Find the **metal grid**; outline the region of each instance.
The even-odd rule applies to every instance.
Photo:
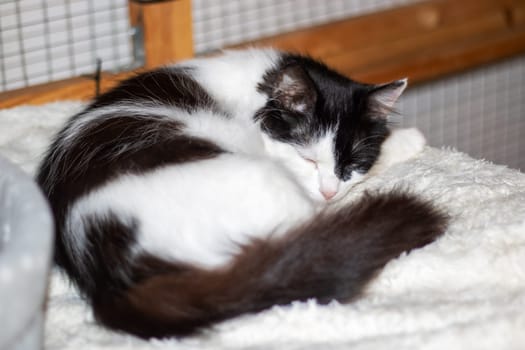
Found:
[[[414,125],[421,129],[433,146],[449,146],[469,154],[476,158],[481,158],[525,171],[525,55],[507,61],[489,66],[408,90],[401,100],[400,111],[403,116],[400,121],[401,125],[407,126]]]
[[[192,7],[194,36],[196,52],[201,53],[217,49],[221,47],[297,29],[348,17],[406,4],[418,2],[415,0],[332,0],[328,1],[306,0],[267,0],[263,1],[253,0],[193,0]]]
[[[101,60],[104,70],[117,70],[132,64],[132,60],[127,0],[108,0],[104,1],[86,0],[3,0],[0,4],[0,91],[92,73],[96,70],[97,59]]]

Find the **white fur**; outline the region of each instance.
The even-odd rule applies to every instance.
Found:
[[[238,153],[243,153],[262,156],[266,154],[262,137],[259,127],[251,121],[237,118],[231,119],[221,118],[209,111],[200,111],[189,113],[185,112],[181,113],[180,118],[186,126],[185,134],[206,139],[211,141],[227,151]]]
[[[125,175],[79,200],[72,209],[70,215],[73,221],[69,228],[75,229],[74,224],[78,217],[93,215],[104,217],[109,210],[121,217],[133,217],[139,221],[139,246],[146,251],[178,261],[189,262],[198,266],[215,267],[226,263],[233,253],[238,252],[238,245],[246,243],[251,238],[264,238],[270,235],[279,235],[292,225],[312,216],[315,211],[315,206],[289,173],[278,163],[270,160],[239,155],[225,154],[210,160],[166,167],[143,175]],[[76,228],[75,236],[84,234],[80,225]]]
[[[392,129],[390,135],[383,143],[381,149],[380,156],[368,174],[371,175],[379,173],[383,171],[387,168],[393,165],[407,160],[422,152],[426,144],[426,140],[423,134],[416,128],[409,128],[405,129]]]
[[[68,131],[68,134],[62,139],[62,143],[67,145],[70,141],[75,139],[84,129],[90,122],[100,118],[106,118],[109,116],[136,116],[138,117],[146,115],[168,116],[173,116],[178,110],[168,106],[155,103],[138,103],[132,100],[127,101],[123,101],[116,104],[110,105],[92,110],[83,114],[74,120]]]
[[[92,120],[119,115],[148,115],[180,121],[184,126],[184,134],[204,138],[215,143],[228,152],[216,158],[179,165],[167,166],[139,175],[124,174],[79,199],[72,207],[66,224],[73,233],[67,244],[73,247],[72,252],[83,250],[85,234],[82,224],[85,217],[94,215],[101,218],[112,212],[129,224],[132,217],[138,223],[138,240],[136,250],[142,250],[171,259],[209,268],[225,264],[238,249],[252,238],[263,238],[281,234],[292,226],[313,216],[319,205],[342,188],[346,190],[362,178],[361,174],[354,173],[351,180],[342,185],[334,173],[335,164],[333,132],[329,132],[312,145],[302,148],[274,141],[262,133],[253,119],[253,114],[265,104],[268,97],[256,90],[257,84],[262,81],[264,74],[276,64],[280,55],[274,50],[249,50],[227,53],[217,57],[192,60],[183,64],[229,116],[218,116],[207,110],[186,111],[167,106],[129,103],[104,107],[87,113],[73,124],[72,130],[64,142],[74,139]]]
[[[243,119],[228,119],[216,116],[209,111],[198,111],[191,113],[180,110],[172,109],[162,111],[167,117],[181,121],[185,126],[185,134],[206,138],[232,153],[211,160],[166,167],[144,175],[125,175],[82,198],[73,206],[66,224],[72,235],[68,235],[66,243],[74,255],[80,258],[85,244],[85,234],[82,224],[84,217],[95,214],[102,218],[110,211],[122,218],[135,218],[139,223],[139,246],[151,253],[205,267],[215,267],[225,263],[230,256],[238,250],[238,244],[246,243],[252,237],[262,238],[273,233],[278,234],[293,224],[304,220],[313,214],[314,205],[296,179],[280,162],[272,160],[266,154],[261,134],[256,125]]]
[[[308,193],[309,197],[323,204],[324,200],[319,190],[319,176],[315,164],[307,161],[301,156],[299,152],[300,150],[293,147],[292,145],[284,143],[276,142],[266,135],[262,135],[266,152],[273,158],[281,162],[294,176],[296,180],[303,188],[306,193]]]
[[[319,193],[337,193],[340,181],[335,174],[334,171],[336,164],[334,139],[335,141],[335,136],[333,132],[328,132],[322,137],[315,144],[311,146],[311,151],[315,156],[314,160],[315,160],[317,167],[319,187]]]
[[[217,116],[210,111],[198,110],[190,113],[173,107],[152,104],[139,105],[131,101],[94,110],[75,121],[68,136],[64,141],[66,147],[88,124],[96,119],[122,115],[130,116],[154,115],[176,120],[184,123],[184,134],[206,138],[230,153],[210,160],[162,168],[143,175],[123,175],[77,201],[71,210],[67,226],[73,233],[66,244],[73,247],[72,251],[83,251],[85,242],[85,233],[82,227],[83,218],[90,215],[104,217],[110,211],[122,218],[134,218],[139,224],[138,247],[155,254],[205,267],[215,267],[225,263],[238,249],[238,245],[246,243],[250,238],[282,233],[286,228],[313,215],[314,204],[296,178],[280,162],[268,158],[260,130],[252,119],[253,114],[266,103],[267,97],[257,91],[257,84],[278,59],[278,53],[272,50],[249,50],[238,52],[229,52],[219,57],[193,60],[181,65],[193,68],[189,71],[231,117]]]
[[[256,111],[262,107],[267,102],[267,96],[257,91],[257,84],[262,81],[263,74],[276,65],[279,58],[279,52],[269,49],[249,49],[251,50],[233,51],[225,51],[222,55],[210,58],[196,59],[183,64],[187,66],[191,67],[195,70],[193,74],[194,78],[198,81],[219,104],[238,117],[247,119],[251,119]]]

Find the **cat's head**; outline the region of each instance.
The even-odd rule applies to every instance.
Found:
[[[400,80],[385,84],[377,85],[362,84],[351,80],[328,68],[323,64],[306,57],[292,55],[284,57],[276,69],[268,72],[259,87],[269,98],[265,106],[254,117],[260,122],[261,128],[274,145],[287,145],[303,164],[296,163],[290,167],[292,171],[297,172],[314,198],[328,200],[334,197],[343,187],[348,187],[358,181],[372,166],[379,156],[381,145],[389,133],[387,126],[387,117],[397,99],[406,87],[406,80]],[[286,150],[277,148],[275,152],[286,153]],[[275,154],[284,158],[287,156]]]

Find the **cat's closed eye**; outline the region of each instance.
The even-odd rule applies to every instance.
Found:
[[[318,166],[317,161],[314,160],[310,158],[306,157],[301,157],[309,163],[316,167],[317,168]]]
[[[316,156],[315,153],[307,148],[303,148],[297,147],[295,149],[299,156],[308,163],[315,167],[317,170],[318,166],[318,161]]]

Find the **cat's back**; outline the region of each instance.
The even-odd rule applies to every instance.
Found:
[[[238,54],[234,53],[215,58],[194,60],[144,73],[123,82],[112,90],[100,96],[82,112],[73,117],[57,137],[41,165],[38,181],[51,202],[58,226],[58,254],[71,247],[73,252],[81,252],[89,246],[90,229],[82,223],[114,216],[127,225],[134,224],[135,238],[143,249],[180,260],[208,265],[223,263],[230,252],[248,239],[272,232],[284,221],[293,222],[312,214],[314,207],[301,188],[283,166],[267,157],[259,130],[250,115],[264,103],[264,96],[257,91],[256,84],[277,58],[275,51],[254,50]]]
[[[267,73],[279,65],[283,56],[281,52],[271,49],[249,49],[245,50],[226,51],[217,56],[191,60],[180,65],[192,69],[193,78],[221,105],[232,114],[240,116],[250,117],[266,103],[267,96],[259,91],[259,85]]]
[[[214,130],[228,136],[218,135],[216,142],[229,145],[238,149],[232,141],[238,141],[234,134],[239,135],[238,128],[246,128],[249,133],[255,132],[253,117],[256,111],[263,107],[269,97],[260,91],[259,85],[266,73],[277,65],[282,54],[272,49],[250,49],[252,50],[229,51],[215,57],[199,58],[155,69],[124,80],[118,86],[99,96],[81,112],[72,117],[60,133],[52,147],[55,155],[66,152],[79,138],[85,140],[90,133],[100,134],[98,129],[116,133],[121,129],[131,130],[138,129],[146,136],[155,133],[153,129],[157,124],[164,127],[171,121],[177,122],[178,129],[184,129],[186,133],[194,135],[214,135],[207,130],[212,126]],[[258,139],[254,133],[250,138]]]
[[[110,157],[124,149],[133,150],[147,147],[164,139],[191,137],[205,137],[227,151],[239,150],[242,146],[254,150],[263,144],[252,121],[253,113],[265,103],[265,97],[257,90],[257,83],[277,58],[278,54],[272,50],[250,50],[229,53],[217,57],[196,59],[142,73],[121,82],[118,86],[99,96],[81,112],[73,116],[57,136],[43,163],[43,171],[48,165],[51,175],[43,183],[51,185],[51,179],[58,175],[58,168],[71,170],[88,167],[91,160]],[[73,153],[82,155],[73,158],[67,157]],[[250,142],[245,142],[250,139],[256,142]]]

